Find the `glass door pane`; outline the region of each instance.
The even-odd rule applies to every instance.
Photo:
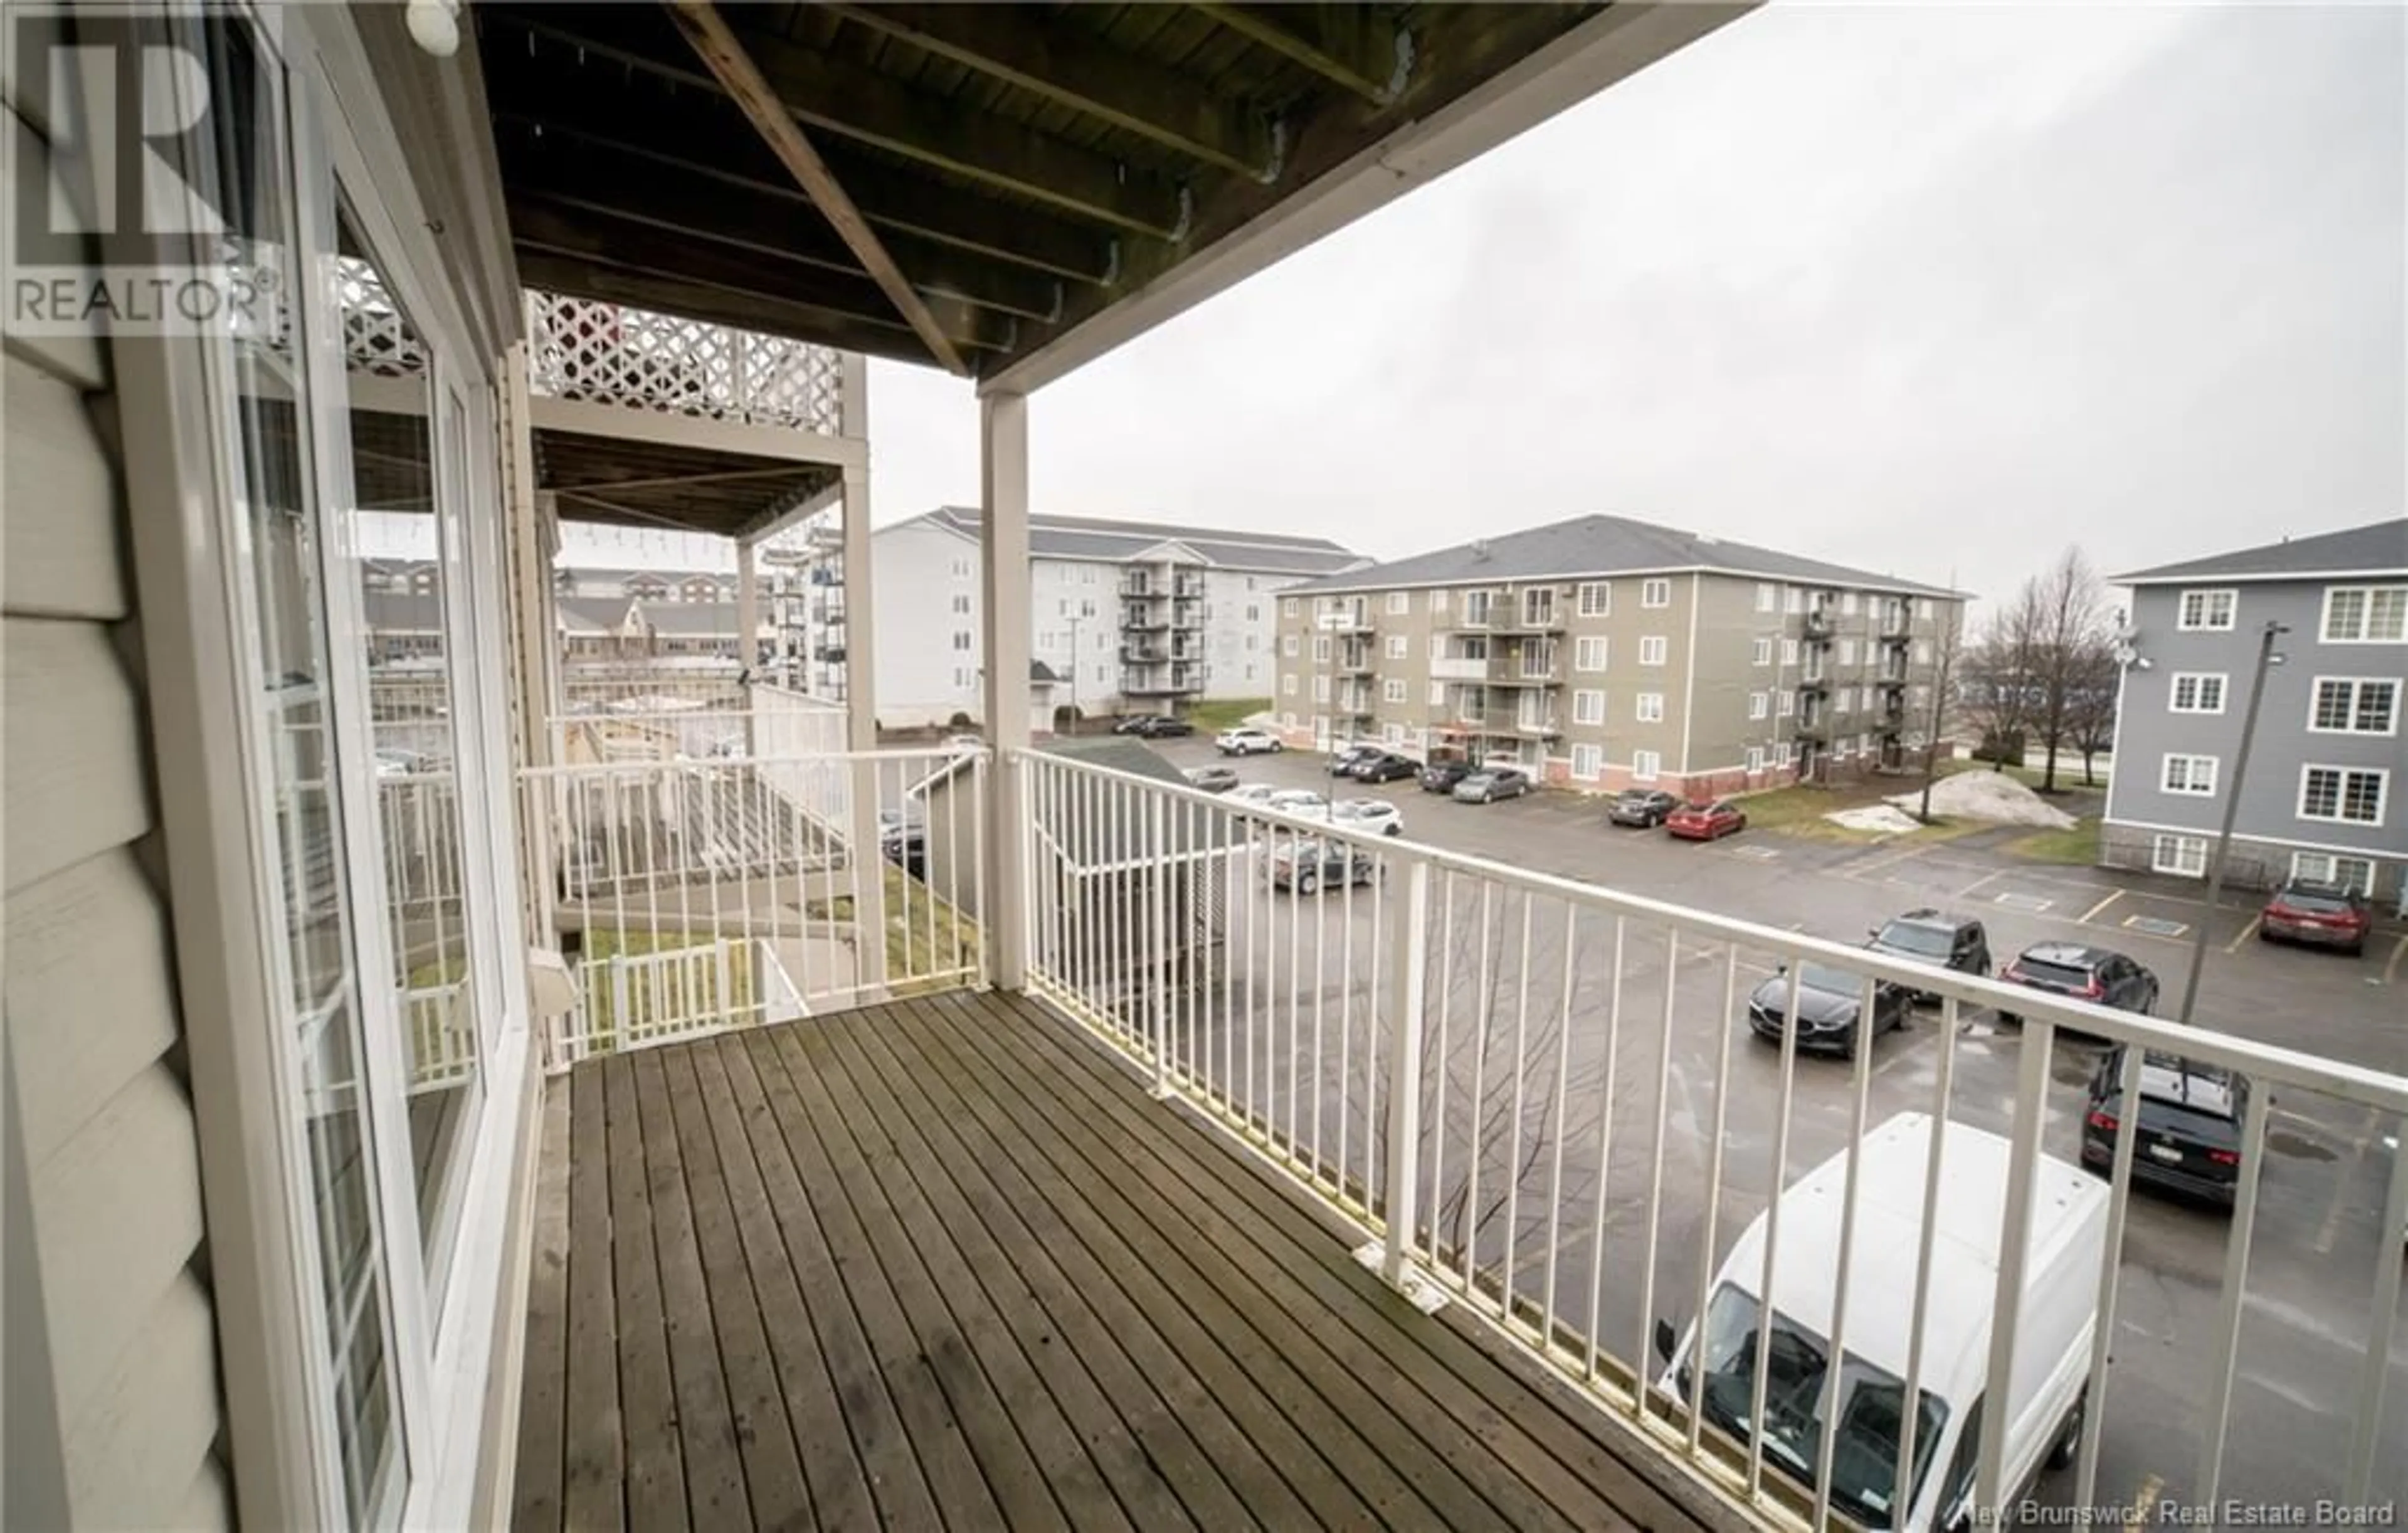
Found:
[[[231,493],[242,525],[228,542],[249,565],[239,572],[257,659],[251,677],[264,861],[276,868],[266,925],[280,938],[280,1024],[294,1041],[339,1475],[348,1523],[362,1526],[390,1507],[403,1470],[387,1239],[380,1218],[379,1170],[363,1097],[365,1045],[333,724],[324,558],[310,469],[304,351],[291,301],[297,263],[281,67],[239,13],[209,12],[195,22],[208,71],[210,141],[202,174],[226,223],[218,255],[263,297],[231,327]]]
[[[482,1095],[479,976],[472,968],[471,922],[484,917],[484,894],[472,895],[463,784],[479,781],[469,737],[480,716],[465,668],[474,655],[455,653],[451,637],[466,623],[467,585],[458,553],[457,466],[437,465],[433,366],[423,334],[412,322],[347,207],[338,211],[337,260],[348,394],[352,526],[347,543],[359,550],[379,809],[395,1016],[402,1032],[409,1150],[430,1296],[437,1298]],[[445,451],[457,452],[459,433],[444,430]]]

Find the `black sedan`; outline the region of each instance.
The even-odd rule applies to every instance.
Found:
[[[1224,766],[1206,766],[1188,769],[1184,774],[1191,786],[1207,793],[1220,794],[1230,792],[1239,785],[1240,778],[1235,768]]]
[[[2144,1052],[2138,1078],[2138,1114],[2132,1168],[2133,1180],[2231,1207],[2240,1175],[2242,1129],[2250,1090],[2245,1078],[2214,1066],[2157,1051]],[[2090,1082],[2081,1155],[2086,1167],[2104,1174],[2111,1170],[2123,1109],[2120,1081],[2127,1049],[2120,1044],[2102,1056]]]
[[[1627,789],[1616,795],[1608,806],[1607,818],[1611,824],[1643,828],[1655,828],[1661,825],[1669,815],[1682,805],[1680,798],[1671,793],[1661,790]]]
[[[1423,792],[1451,794],[1457,783],[1475,770],[1470,763],[1458,759],[1431,761],[1421,769],[1418,780]]]
[[[1798,966],[1797,1048],[1802,1053],[1824,1053],[1854,1057],[1867,977],[1810,961]],[[1747,1005],[1747,1022],[1756,1035],[1777,1044],[1782,1039],[1789,1003],[1790,980],[1786,968],[1754,990]],[[1913,1014],[1912,993],[1888,981],[1873,981],[1874,1033],[1903,1029]]]
[[[1328,760],[1327,770],[1330,776],[1351,776],[1356,766],[1384,753],[1381,747],[1366,743],[1357,743],[1340,747],[1334,751]]]
[[[1186,721],[1170,715],[1151,714],[1133,716],[1124,720],[1114,726],[1114,733],[1152,738],[1193,736],[1194,726]]]
[[[1415,778],[1422,769],[1419,764],[1398,752],[1383,752],[1356,761],[1349,769],[1346,775],[1366,782],[1382,783]]]

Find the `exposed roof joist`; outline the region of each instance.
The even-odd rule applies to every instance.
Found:
[[[1195,8],[1225,26],[1376,107],[1391,104],[1402,92],[1412,69],[1413,54],[1410,35],[1400,27],[1384,25],[1354,10],[1330,7],[1255,7],[1235,3],[1199,3]],[[1316,11],[1326,13],[1314,21],[1322,36],[1309,36],[1291,26],[1293,18]]]
[[[1045,18],[1015,5],[835,4],[822,7],[855,23],[1150,139],[1197,161],[1260,180],[1276,174],[1278,150],[1268,119],[1242,104],[1220,98],[1189,77],[1121,50],[1072,27],[1048,26]]]

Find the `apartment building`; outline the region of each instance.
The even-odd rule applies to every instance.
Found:
[[[1031,515],[1031,657],[1058,678],[1054,705],[1083,716],[1175,709],[1203,698],[1265,696],[1272,691],[1277,593],[1303,580],[1359,566],[1362,558],[1329,539],[1128,522]],[[874,537],[873,625],[880,720],[889,726],[937,724],[981,713],[982,599],[977,574],[982,514],[975,508],[945,507],[878,531]]]
[[[1849,772],[1908,766],[1929,737],[1940,652],[1961,629],[1963,597],[1943,589],[1620,517],[1589,516],[1320,579],[1282,595],[1276,714],[1292,745],[1319,747],[1369,738],[1416,754],[1450,752],[1523,766],[1553,782],[1598,792],[1643,783],[1701,797]]]
[[[2393,903],[2408,899],[2408,819],[2392,795],[2401,760],[2400,730],[2403,678],[2408,678],[2408,519],[2392,521],[2132,572],[2114,579],[2132,590],[2115,745],[2116,766],[2100,838],[2103,864],[2203,879],[2232,792],[2239,793],[2226,877],[2245,886],[2267,886],[2293,877],[2348,882]],[[2268,623],[2277,624],[2244,779],[2234,783],[2250,693]]]

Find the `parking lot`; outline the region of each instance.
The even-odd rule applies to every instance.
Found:
[[[2253,899],[2210,911],[2191,890],[2085,868],[2026,864],[1965,841],[1851,845],[1756,831],[1706,846],[1606,825],[1598,800],[1558,792],[1490,806],[1458,805],[1402,782],[1357,791],[1398,805],[1409,839],[1845,941],[1900,910],[1929,904],[1983,919],[2000,962],[2036,940],[2073,938],[2123,951],[2158,974],[2166,1015],[2178,1007],[2191,938],[2204,923],[2211,943],[2193,1024],[2396,1071],[2408,1068],[2400,968],[2408,938],[2390,923],[2362,958],[2272,947],[2255,940]],[[1597,1321],[1620,1355],[1641,1354],[1652,1311],[1683,1322],[1695,1311],[1697,1285],[1775,1191],[1849,1142],[1854,1122],[1850,1067],[1833,1061],[1799,1060],[1785,1156],[1776,1170],[1780,1061],[1725,1007],[1725,951],[1666,952],[1660,936],[1623,954],[1624,1025],[1604,1091],[1616,1117],[1595,1149],[1550,1146],[1521,1176],[1497,1162],[1489,1184],[1523,1191],[1516,1237],[1543,1249],[1547,1198],[1592,1200],[1602,1168],[1608,1248]],[[2368,1336],[2367,1297],[2377,1260],[2377,1223],[2397,1145],[2369,1112],[2288,1091],[2275,1104],[2251,1258],[2222,1494],[2306,1501],[2338,1492]],[[2212,1383],[2229,1222],[2224,1214],[2140,1192],[2131,1201],[2098,1491],[2121,1505],[2182,1497],[2195,1480]],[[1491,954],[1490,984],[1530,993],[1541,1039],[1567,981],[1576,996],[1561,1040],[1570,1068],[1603,1074],[1602,1034],[1614,956],[1601,931],[1565,937],[1559,920],[1536,921],[1525,954],[1511,901],[1445,912],[1468,928],[1463,951]],[[1950,1116],[2003,1133],[2014,1104],[2022,1035],[1985,1014],[1965,1018],[1955,1039]],[[1872,1056],[1866,1123],[1933,1107],[1944,1039],[1929,1009],[1908,1032],[1881,1039]],[[2047,1143],[2072,1159],[2095,1047],[2067,1043],[2054,1063]],[[1371,901],[1324,900],[1309,941],[1370,943]],[[1245,780],[1328,790],[1320,757],[1301,752],[1240,762]],[[1233,941],[1251,980],[1275,997],[1293,983],[1296,960]],[[2388,1419],[2408,1409],[2408,1336],[2395,1344]],[[1556,1255],[1567,1295],[1586,1280],[1590,1254],[1575,1243]],[[1720,1123],[1722,1159],[1708,1254],[1708,1148]],[[1774,972],[1769,955],[1739,953],[1738,994]],[[1215,759],[1206,740],[1168,742],[1164,753],[1182,766]],[[2377,1470],[2378,1493],[2408,1495],[2408,1469],[2394,1458]],[[1657,1122],[1667,1125],[1663,1196],[1649,1183]],[[1652,1278],[1641,1260],[1650,1206],[1660,1212]],[[1290,897],[1260,890],[1262,930]],[[1493,1262],[1504,1224],[1475,1238]],[[1731,1029],[1729,1091],[1714,1091]],[[2042,1486],[2043,1496],[2071,1496],[2070,1473]],[[1516,1287],[1543,1281],[1536,1259]],[[1585,1294],[1565,1311],[1584,1322]]]

